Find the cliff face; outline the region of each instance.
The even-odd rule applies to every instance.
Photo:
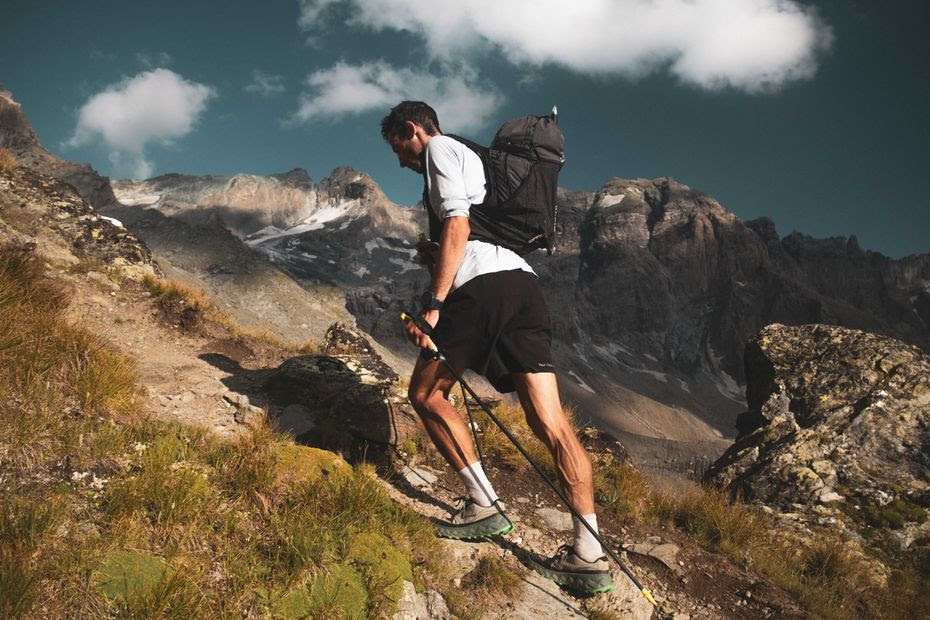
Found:
[[[744,223],[710,197],[669,179],[624,181],[615,178],[596,195],[580,226],[579,320],[600,338],[620,340],[661,359],[685,374],[719,368],[743,382],[743,344],[764,325],[774,322],[793,324],[824,322],[881,332],[930,349],[930,254],[895,260],[859,249],[855,238],[818,240],[795,233],[780,240],[770,219]]]
[[[807,526],[827,526],[868,542],[888,536],[903,550],[916,543],[926,546],[930,529],[927,519],[930,502],[930,356],[915,347],[876,334],[824,325],[789,327],[777,324],[766,327],[746,346],[748,412],[739,417],[740,433],[734,445],[709,469],[706,479],[768,506],[792,520]]]

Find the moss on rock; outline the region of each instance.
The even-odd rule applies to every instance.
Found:
[[[271,611],[274,617],[288,619],[330,617],[350,619],[359,619],[367,617],[367,609],[369,600],[363,577],[354,567],[347,563],[342,563],[331,567],[319,573],[307,582],[293,589],[273,603]]]
[[[288,485],[295,482],[314,481],[321,477],[348,473],[350,468],[340,456],[332,452],[316,448],[304,446],[292,443],[277,443],[272,447],[277,463],[277,471],[275,483],[280,486]]]
[[[138,552],[118,550],[107,553],[101,562],[96,575],[95,584],[109,600],[129,600],[152,591],[160,582],[171,574],[172,568],[161,559],[154,555]]]
[[[372,600],[378,603],[380,613],[390,616],[394,612],[397,603],[404,594],[403,581],[413,581],[412,570],[407,558],[393,546],[390,540],[377,533],[366,532],[352,538],[345,560],[358,567],[366,579]]]

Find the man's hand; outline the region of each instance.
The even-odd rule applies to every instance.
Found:
[[[413,320],[407,322],[405,327],[408,339],[415,345],[420,348],[429,348],[429,336],[416,327]],[[439,310],[430,310],[422,312],[421,316],[431,327],[435,327],[439,319]]]

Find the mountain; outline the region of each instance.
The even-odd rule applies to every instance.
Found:
[[[795,232],[782,239],[769,219],[744,222],[706,194],[668,178],[627,180],[616,178],[595,192],[559,190],[559,240],[554,255],[530,255],[552,308],[555,354],[562,392],[582,418],[591,418],[624,441],[635,460],[678,475],[701,470],[729,445],[736,432],[735,418],[745,410],[743,349],[750,337],[767,324],[830,323],[882,333],[930,349],[930,255],[895,260],[860,248],[854,237],[816,240]],[[269,329],[287,341],[320,340],[332,322],[354,323],[373,338],[373,344],[402,375],[408,371],[415,354],[404,338],[397,315],[414,308],[429,279],[415,261],[415,235],[426,228],[423,208],[394,205],[366,173],[341,167],[317,183],[301,168],[274,175],[190,176],[171,174],[143,181],[115,181],[101,192],[102,212],[119,220],[145,241],[168,276],[205,290],[223,310],[247,326]],[[0,100],[3,145],[48,167],[54,163],[7,92]],[[75,184],[87,198],[95,184]],[[61,164],[55,176],[67,180],[68,167]]]

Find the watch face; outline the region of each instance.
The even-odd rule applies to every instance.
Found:
[[[423,308],[428,310],[437,309],[441,308],[442,304],[435,295],[435,294],[430,291],[426,291],[421,297],[421,304]]]

